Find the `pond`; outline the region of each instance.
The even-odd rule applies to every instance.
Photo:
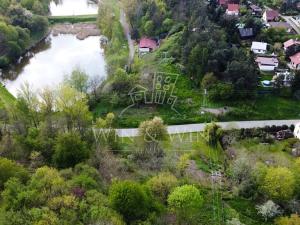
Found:
[[[33,90],[37,90],[46,87],[55,87],[63,81],[66,75],[70,74],[75,69],[79,69],[86,72],[89,77],[98,76],[104,78],[106,75],[106,64],[104,58],[103,50],[100,46],[99,36],[92,36],[82,40],[78,40],[75,35],[60,35],[56,36],[50,35],[46,40],[42,42],[31,52],[27,53],[27,56],[23,58],[19,64],[15,65],[8,71],[4,72],[4,82],[7,88],[13,95],[17,95],[18,91],[25,82],[29,83]]]
[[[84,15],[97,14],[98,10],[98,7],[97,0],[93,1],[89,0],[54,0],[56,1],[51,1],[50,6],[50,12],[52,16],[65,16],[80,15]]]

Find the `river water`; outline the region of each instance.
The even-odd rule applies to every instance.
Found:
[[[64,79],[68,75],[75,69],[79,69],[85,72],[89,77],[98,76],[102,78],[106,77],[106,64],[104,59],[103,50],[100,45],[99,36],[92,36],[82,40],[78,40],[75,35],[61,35],[55,36],[51,35],[39,44],[30,52],[17,64],[11,66],[10,70],[4,71],[3,76],[5,85],[12,94],[16,96],[21,87],[24,83],[28,83],[34,91],[46,87],[54,87],[60,84]],[[70,1],[75,2],[86,3],[86,0],[64,0],[68,5]],[[88,9],[80,11],[86,14],[89,9],[89,5],[85,8]],[[65,9],[67,14],[69,11],[65,5],[61,7]]]
[[[97,3],[87,0],[55,0],[57,1],[52,1],[50,4],[50,11],[52,16],[65,16],[78,15],[82,15],[97,14],[98,10],[98,8]]]

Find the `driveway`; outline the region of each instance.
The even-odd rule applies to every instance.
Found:
[[[274,120],[252,121],[244,121],[222,122],[217,122],[216,124],[220,125],[224,130],[236,129],[249,128],[262,128],[266,126],[273,126],[273,125],[277,126],[288,125],[288,126],[293,125],[300,123],[300,119],[298,120]],[[172,125],[167,127],[169,135],[170,134],[188,133],[204,131],[204,129],[206,125],[206,123],[200,123],[196,124],[176,125]],[[117,129],[117,132],[120,137],[134,137],[138,136],[138,129],[136,128],[131,128],[127,129]]]

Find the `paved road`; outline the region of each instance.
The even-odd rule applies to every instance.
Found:
[[[134,43],[132,39],[131,40],[130,27],[127,21],[126,16],[126,15],[123,9],[120,9],[120,22],[123,27],[124,31],[125,34],[128,42],[129,52],[128,66],[130,67],[134,59],[135,52]]]
[[[300,119],[298,120],[276,120],[254,121],[244,121],[222,122],[217,122],[217,124],[221,126],[223,129],[228,130],[232,129],[251,128],[262,127],[275,125],[278,126],[287,125],[289,126],[293,124],[300,123]],[[176,125],[168,126],[168,130],[169,134],[187,133],[203,131],[206,125],[205,123],[198,123],[200,124],[196,124]],[[136,128],[132,128],[128,129],[117,129],[117,132],[120,137],[133,137],[138,136],[138,129]]]
[[[297,24],[296,20],[291,16],[285,16],[281,15],[281,16],[286,22],[290,24],[293,29],[298,33],[296,34],[300,34],[300,28]]]

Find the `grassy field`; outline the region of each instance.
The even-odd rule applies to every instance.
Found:
[[[6,88],[1,85],[0,86],[0,108],[7,108],[13,104],[15,100],[15,98]]]
[[[88,22],[96,22],[97,20],[97,14],[93,15],[88,15],[70,16],[49,16],[48,19],[50,24],[63,23],[71,23]]]

